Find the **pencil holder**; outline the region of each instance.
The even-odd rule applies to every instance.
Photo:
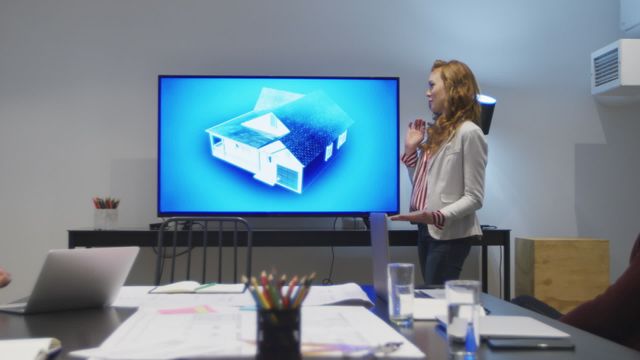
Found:
[[[117,224],[118,218],[118,209],[94,209],[94,226],[96,230],[111,230],[115,228]]]
[[[300,329],[301,317],[300,308],[295,308],[291,309],[281,309],[277,310],[257,309],[257,359],[262,360],[280,359],[285,360],[298,360],[302,359],[300,348],[301,334]]]

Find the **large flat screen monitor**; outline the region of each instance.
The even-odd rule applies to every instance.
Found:
[[[396,213],[399,209],[399,79],[392,77],[340,77],[188,76],[160,75],[158,86],[158,216],[200,215],[329,215],[362,215],[373,212]]]

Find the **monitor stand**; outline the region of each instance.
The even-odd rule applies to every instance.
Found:
[[[388,298],[387,279],[387,265],[389,262],[389,245],[386,213],[371,213],[369,217],[370,223],[370,229],[372,253],[372,257],[373,283],[376,295],[386,302]]]

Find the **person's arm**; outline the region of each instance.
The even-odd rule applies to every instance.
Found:
[[[638,306],[640,297],[640,254],[637,254],[623,274],[605,292],[593,299],[582,304],[562,317],[560,321],[592,333],[629,346],[635,345],[628,343],[635,341],[637,347],[640,340],[640,306]],[[635,241],[637,247],[639,242]]]
[[[454,202],[440,209],[439,212],[443,218],[439,227],[444,226],[447,220],[460,218],[470,214],[482,207],[484,195],[484,191],[485,171],[487,163],[488,153],[488,146],[480,128],[476,127],[468,129],[460,129],[462,138],[464,195]]]
[[[7,286],[11,281],[11,275],[1,267],[0,268],[0,288],[3,287]]]
[[[405,166],[407,169],[409,178],[412,183],[413,183],[414,175],[416,168],[418,160],[418,152],[416,151],[410,154],[404,153],[401,157],[401,161]]]
[[[405,149],[401,159],[409,171],[409,176],[412,182],[414,181],[414,175],[420,156],[427,156],[427,154],[423,153],[419,156],[418,148],[423,141],[426,133],[426,123],[421,119],[416,119],[415,121],[410,123],[405,139]],[[419,210],[408,213],[395,215],[388,218],[392,221],[409,221],[415,223],[420,223],[429,224],[433,223],[431,213],[423,210]]]
[[[405,138],[404,148],[404,152],[401,157],[401,160],[408,170],[409,178],[413,181],[414,174],[418,161],[419,156],[418,149],[419,145],[423,142],[426,132],[426,123],[421,119],[417,119],[413,122],[410,122],[408,128]]]
[[[392,221],[409,221],[413,223],[432,224],[434,223],[434,215],[435,213],[424,210],[419,210],[411,212],[404,214],[400,214],[391,216],[388,218]]]

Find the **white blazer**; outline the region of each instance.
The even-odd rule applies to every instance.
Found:
[[[444,227],[440,229],[433,225],[428,225],[429,234],[435,239],[444,240],[461,238],[482,234],[476,212],[483,205],[485,172],[487,161],[488,149],[486,141],[481,129],[471,121],[465,121],[458,129],[454,135],[446,144],[442,145],[438,151],[428,163],[427,178],[427,211],[440,211],[445,217]],[[410,168],[410,176],[412,180],[415,168]],[[425,156],[422,152],[419,156]]]

